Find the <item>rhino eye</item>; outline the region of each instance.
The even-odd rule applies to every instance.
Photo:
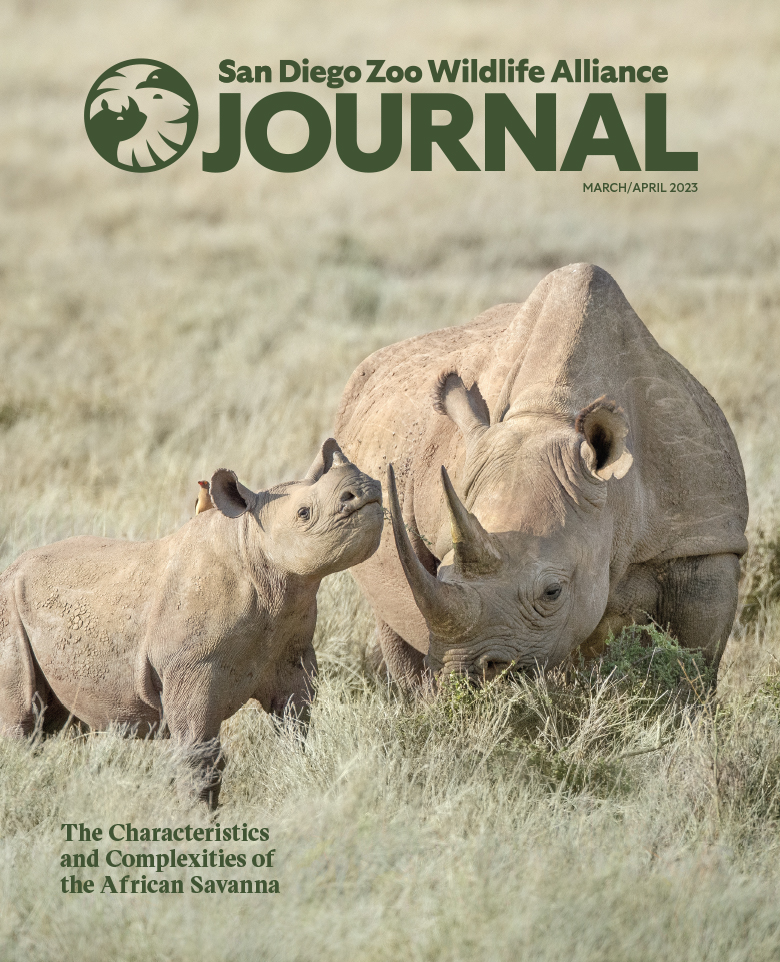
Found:
[[[296,515],[302,520],[308,520],[310,516],[310,511],[308,507],[300,507]]]
[[[545,590],[544,594],[545,600],[554,601],[558,599],[562,591],[562,586],[556,583],[547,587]]]

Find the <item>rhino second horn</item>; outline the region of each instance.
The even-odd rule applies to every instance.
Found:
[[[500,555],[492,543],[491,536],[482,526],[478,519],[461,502],[448,475],[446,468],[442,465],[441,470],[442,482],[450,516],[451,534],[456,567],[461,570],[486,571],[493,570],[500,560]]]
[[[456,636],[466,633],[478,619],[481,605],[475,591],[463,585],[441,582],[425,569],[413,549],[404,524],[395,481],[393,466],[389,464],[386,482],[393,533],[400,561],[417,605],[431,632],[440,636]]]

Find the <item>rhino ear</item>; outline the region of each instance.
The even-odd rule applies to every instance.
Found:
[[[440,375],[432,393],[433,406],[438,413],[448,415],[466,437],[486,430],[490,425],[489,412],[476,383],[468,391],[457,371],[445,371]]]
[[[238,481],[236,474],[232,470],[224,469],[219,469],[212,477],[209,487],[211,498],[218,510],[229,518],[237,518],[253,507],[257,497],[253,492]]]
[[[582,458],[589,472],[599,480],[607,480],[613,477],[620,479],[627,473],[633,462],[633,457],[625,445],[625,439],[629,431],[629,425],[624,412],[616,403],[603,396],[580,411],[575,422],[576,430],[584,436],[580,450]]]
[[[315,482],[332,468],[350,464],[349,460],[345,456],[334,438],[328,438],[322,445],[320,452],[315,459],[306,475],[304,480]]]

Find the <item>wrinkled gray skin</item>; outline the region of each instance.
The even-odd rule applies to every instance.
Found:
[[[659,347],[606,271],[579,263],[555,271],[542,280],[525,303],[498,305],[464,326],[437,331],[379,350],[356,369],[344,392],[335,432],[345,451],[374,474],[387,479],[393,527],[387,526],[378,552],[352,572],[373,607],[378,623],[376,658],[401,682],[415,683],[426,669],[490,679],[511,664],[522,668],[557,665],[581,644],[585,653],[597,653],[609,631],[653,618],[689,647],[701,647],[716,667],[733,623],[748,510],[744,474],[734,438],[716,402],[685,368]],[[398,495],[388,466],[394,463]]]
[[[218,470],[211,479],[210,492],[217,509],[201,513],[170,536],[152,542],[131,542],[91,537],[72,538],[24,553],[0,577],[0,732],[20,738],[32,732],[41,709],[49,726],[61,724],[69,714],[98,730],[112,723],[137,726],[139,735],[164,729],[191,749],[205,775],[201,797],[217,806],[222,767],[218,739],[221,723],[252,697],[268,712],[280,717],[287,711],[307,722],[312,694],[311,682],[317,667],[312,641],[316,620],[316,595],[322,577],[365,560],[378,547],[383,524],[381,486],[345,459],[333,438],[325,442],[306,479],[254,493],[240,483],[232,471]]]

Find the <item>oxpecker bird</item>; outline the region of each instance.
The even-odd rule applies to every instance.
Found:
[[[195,512],[196,515],[200,513],[214,508],[215,506],[209,491],[209,482],[201,479],[198,483],[200,487],[196,501]]]

